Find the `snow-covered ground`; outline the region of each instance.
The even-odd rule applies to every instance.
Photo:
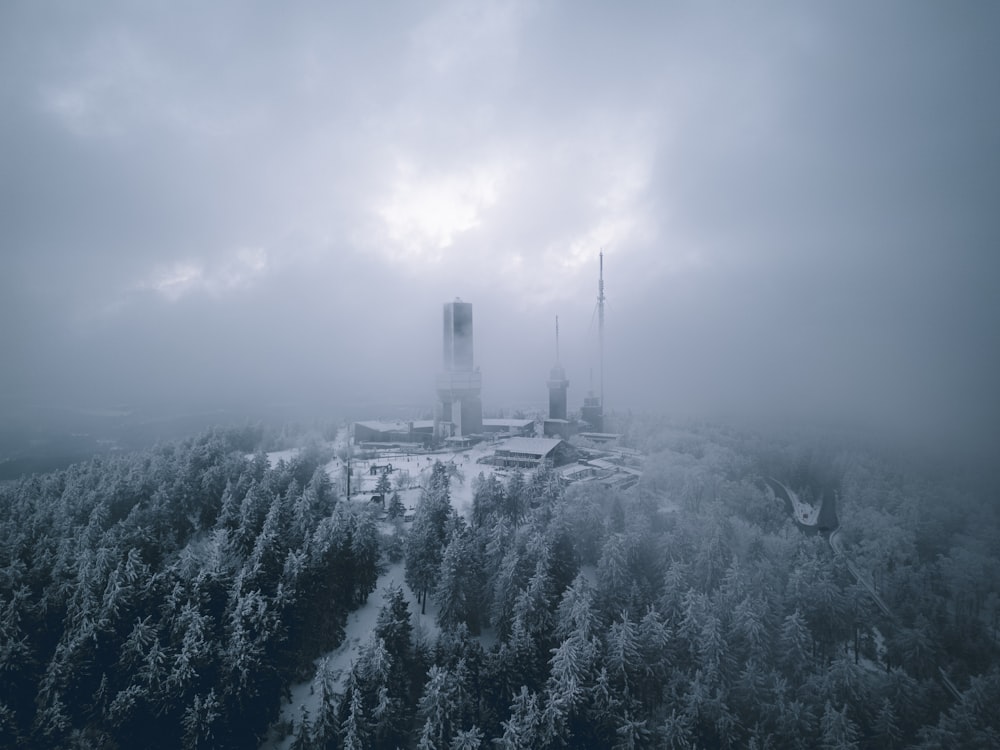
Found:
[[[805,526],[814,526],[817,524],[820,507],[809,504],[801,500],[796,493],[789,488],[785,487],[793,506],[795,519]]]
[[[286,449],[286,450],[271,452],[266,454],[267,459],[270,467],[273,468],[282,460],[288,462],[298,454],[299,448]]]
[[[486,442],[465,450],[438,452],[431,454],[423,453],[406,455],[395,452],[387,452],[371,459],[352,459],[352,500],[356,494],[364,495],[373,493],[379,478],[379,473],[371,474],[371,467],[391,464],[393,468],[392,476],[394,490],[400,470],[410,477],[409,485],[412,489],[425,485],[436,460],[446,465],[455,465],[456,471],[451,482],[451,502],[457,511],[467,517],[471,512],[474,479],[481,473],[487,475],[494,473],[504,480],[510,472],[502,468],[477,463],[479,459],[492,454],[497,445]],[[331,478],[339,487],[343,480],[343,462],[335,458],[325,468]]]
[[[364,605],[350,614],[345,629],[345,637],[341,645],[315,661],[316,673],[312,679],[293,685],[290,690],[290,699],[283,703],[278,721],[261,746],[261,750],[284,750],[290,747],[294,737],[294,732],[305,714],[311,724],[315,721],[320,699],[319,681],[324,674],[329,676],[336,691],[341,691],[359,650],[369,639],[374,630],[378,614],[385,602],[385,594],[389,586],[397,586],[401,588],[409,604],[415,638],[435,638],[440,631],[435,620],[437,611],[429,601],[426,614],[421,615],[416,599],[405,585],[403,563],[398,563],[390,567],[378,580],[377,587]],[[277,737],[278,726],[291,726],[293,732],[282,738]]]
[[[365,605],[349,615],[345,630],[345,638],[339,647],[316,660],[316,674],[312,679],[291,686],[289,700],[282,705],[278,721],[262,745],[261,750],[284,750],[290,747],[296,729],[305,714],[310,722],[314,722],[320,699],[319,681],[325,673],[332,679],[335,690],[340,691],[360,648],[368,641],[374,629],[378,614],[385,601],[385,592],[390,585],[401,587],[409,604],[415,638],[435,639],[439,631],[436,621],[436,608],[432,601],[427,601],[426,614],[422,615],[414,595],[405,584],[403,562],[389,567],[378,579],[375,590]],[[471,512],[474,480],[481,471],[485,476],[495,472],[503,481],[510,472],[491,466],[477,463],[478,459],[493,452],[495,445],[485,443],[468,450],[433,454],[406,455],[392,454],[369,460],[352,460],[352,502],[366,502],[367,493],[373,492],[379,476],[369,474],[372,463],[381,466],[391,462],[393,469],[393,485],[400,469],[410,475],[411,488],[401,492],[401,498],[408,510],[413,510],[419,498],[420,488],[429,476],[435,461],[455,465],[457,469],[450,485],[452,506],[467,518]],[[335,458],[325,468],[332,480],[339,484],[343,476],[342,462]],[[267,455],[273,466],[282,458],[289,459],[295,451],[281,451]],[[479,638],[486,649],[490,646],[494,637],[491,631],[487,631]],[[277,735],[281,726],[292,726],[292,733],[280,739]]]
[[[312,679],[292,686],[289,700],[283,703],[278,721],[263,744],[261,750],[284,750],[292,744],[295,729],[305,714],[313,724],[320,699],[319,681],[326,675],[331,678],[335,690],[339,692],[361,648],[371,636],[388,586],[400,586],[409,604],[415,638],[435,639],[439,631],[436,621],[436,606],[429,600],[423,616],[414,595],[405,584],[403,562],[391,566],[378,579],[375,591],[364,606],[350,614],[345,629],[345,638],[339,647],[316,660],[316,673]],[[392,482],[395,490],[400,476],[410,476],[406,488],[399,492],[407,511],[413,511],[419,499],[420,488],[425,485],[436,461],[455,467],[450,484],[451,505],[467,519],[471,513],[475,480],[481,472],[485,477],[494,474],[504,483],[514,471],[478,463],[479,459],[491,455],[497,447],[497,443],[485,442],[468,449],[451,452],[408,454],[387,451],[374,458],[352,461],[352,502],[366,502],[375,489],[380,472],[371,473],[371,466],[393,465]],[[343,494],[344,464],[338,457],[326,464],[325,470]],[[282,459],[288,460],[294,456],[295,450],[268,453],[268,458],[272,466]],[[485,649],[495,641],[495,634],[487,629],[479,638]],[[279,739],[277,734],[281,726],[291,726],[293,733]],[[337,437],[333,447],[338,448],[347,445],[343,430]],[[592,566],[583,572],[594,581],[597,575]]]

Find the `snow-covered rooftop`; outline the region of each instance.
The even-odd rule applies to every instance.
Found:
[[[372,430],[384,432],[394,431],[401,432],[409,431],[411,424],[414,429],[433,427],[433,420],[419,420],[410,422],[406,422],[399,420],[367,420],[354,422],[357,424]]]
[[[483,419],[483,425],[486,426],[504,427],[511,428],[525,428],[533,424],[534,420],[530,419]]]
[[[556,438],[547,438],[515,437],[504,442],[497,450],[511,453],[537,455],[543,457],[552,452],[562,441]]]

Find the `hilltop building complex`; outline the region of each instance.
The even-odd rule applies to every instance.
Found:
[[[532,470],[545,465],[552,468],[562,483],[591,482],[623,490],[636,485],[642,473],[642,456],[619,445],[619,435],[605,432],[603,386],[604,364],[604,289],[602,252],[596,311],[599,323],[599,383],[592,382],[578,414],[571,413],[568,401],[569,378],[560,358],[558,316],[555,322],[555,361],[547,377],[548,413],[518,414],[516,419],[483,419],[482,376],[474,360],[473,305],[459,299],[443,304],[442,333],[442,367],[435,379],[436,396],[433,417],[422,409],[412,415],[422,419],[357,421],[353,426],[353,444],[364,449],[358,459],[373,475],[394,470],[388,460],[404,462],[442,460],[456,467],[459,462],[484,466],[487,473]],[[419,459],[417,455],[425,452],[441,457]]]
[[[569,379],[560,358],[558,316],[555,322],[555,362],[547,375],[548,405],[547,415],[534,419],[492,420],[483,418],[481,372],[474,362],[473,305],[458,298],[442,306],[442,367],[435,379],[436,400],[432,420],[426,411],[418,421],[358,421],[354,427],[355,443],[376,446],[418,444],[428,448],[446,446],[456,449],[470,446],[484,439],[495,440],[514,437],[527,438],[543,436],[547,439],[567,440],[578,434],[593,443],[613,441],[618,436],[605,433],[604,402],[604,322],[605,302],[602,251],[600,259],[596,313],[599,325],[599,390],[595,393],[593,381],[577,418],[570,413],[568,401]]]

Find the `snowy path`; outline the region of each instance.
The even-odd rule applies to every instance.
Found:
[[[844,552],[842,542],[840,536],[840,530],[839,528],[830,534],[829,541],[831,547],[837,555],[843,557],[849,571],[855,579],[868,593],[882,612],[891,619],[894,617],[888,606],[877,592],[868,577],[863,575],[857,567]]]
[[[789,504],[793,518],[800,526],[816,528],[817,526],[820,507],[815,507],[801,501],[795,492],[777,480],[768,478],[768,485],[775,497],[780,493]],[[857,567],[845,553],[842,544],[840,528],[838,527],[829,534],[828,539],[831,548],[836,555],[843,558],[849,571],[858,583],[863,586],[881,611],[891,619],[893,615],[888,606],[877,592],[871,582]],[[774,491],[773,486],[778,487],[778,492]]]
[[[794,520],[800,525],[810,527],[816,527],[818,522],[820,507],[811,505],[802,501],[795,492],[780,482],[772,478],[766,480],[769,489],[776,497],[780,495],[790,506],[790,511]]]
[[[374,629],[379,611],[385,602],[385,591],[389,585],[400,587],[410,607],[415,639],[435,639],[440,631],[436,621],[437,607],[429,600],[427,604],[426,614],[422,615],[415,596],[404,583],[404,566],[402,562],[391,565],[378,579],[375,590],[364,605],[350,614],[345,627],[345,638],[339,647],[315,660],[316,674],[312,679],[290,686],[290,699],[282,704],[278,719],[259,750],[287,750],[293,742],[294,732],[305,712],[310,722],[314,722],[320,699],[317,680],[325,673],[332,678],[335,691],[340,692],[360,649],[369,639]],[[391,461],[395,469],[402,469],[409,473],[414,484],[422,484],[436,460],[455,464],[460,474],[452,478],[450,485],[451,504],[461,514],[467,517],[471,514],[474,478],[482,471],[485,475],[494,472],[495,468],[475,463],[485,449],[425,456],[394,457]],[[386,464],[386,459],[374,459],[370,462],[364,461],[351,462],[358,470],[359,492],[371,491],[378,477],[368,476],[368,463]],[[411,511],[419,496],[419,489],[400,492],[405,506]],[[335,459],[325,468],[332,478],[340,477],[340,461]],[[492,631],[484,631],[480,639],[486,649],[491,644]],[[278,737],[281,725],[292,726],[292,732],[284,737]],[[276,453],[274,461],[285,456]]]
[[[842,558],[852,576],[866,591],[891,624],[899,625],[896,618],[886,603],[878,593],[870,580],[858,568],[844,551],[839,525],[828,536],[828,542],[835,555]],[[819,509],[802,502],[794,492],[776,480],[770,478],[766,481],[774,496],[780,492],[789,504],[793,518],[802,527],[817,527]],[[942,667],[938,666],[939,679],[947,691],[957,700],[961,699],[961,691],[949,677]],[[771,486],[776,484],[778,492]]]
[[[304,710],[310,722],[314,722],[319,705],[320,695],[317,678],[325,673],[331,677],[335,691],[340,692],[361,646],[368,641],[374,629],[379,612],[385,602],[385,592],[390,585],[400,587],[409,603],[415,638],[434,638],[440,632],[435,620],[436,611],[429,603],[426,615],[420,615],[420,608],[409,588],[405,586],[403,563],[398,563],[389,567],[378,579],[375,590],[364,605],[350,614],[345,629],[345,637],[340,646],[316,660],[316,675],[313,679],[293,685],[290,689],[290,699],[282,704],[278,720],[261,746],[261,750],[287,750],[293,742],[293,733],[281,739],[277,735],[277,727],[288,722],[293,730],[300,724]]]

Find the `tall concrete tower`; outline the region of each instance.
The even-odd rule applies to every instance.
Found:
[[[603,271],[603,250],[599,255],[599,274],[598,297],[599,325],[599,348],[600,370],[600,399],[602,410],[602,419],[603,417],[604,393],[604,364],[605,318],[605,301]]]
[[[439,435],[446,432],[459,436],[482,433],[481,374],[474,366],[473,323],[472,304],[457,300],[443,305],[443,370],[437,377],[437,390],[440,401],[439,424]]]
[[[566,378],[565,371],[560,362],[559,351],[559,338],[558,315],[556,321],[556,362],[550,372],[547,384],[549,391],[549,419],[567,420],[567,391],[569,382]]]

